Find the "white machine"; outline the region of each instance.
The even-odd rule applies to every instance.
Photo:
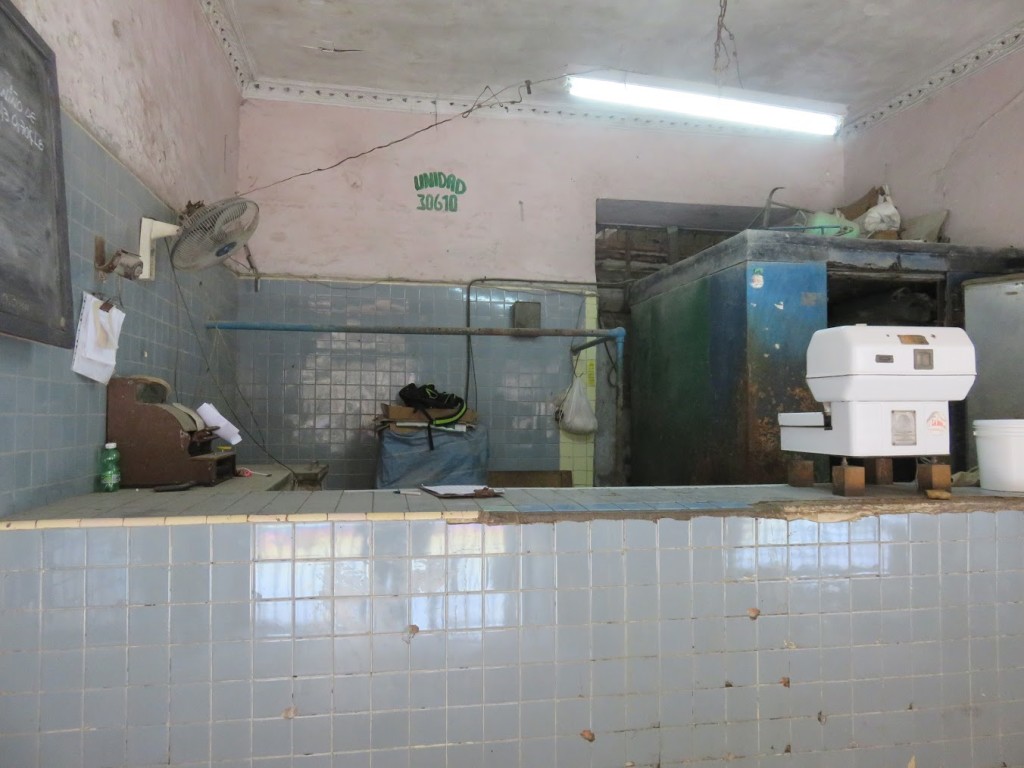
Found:
[[[814,332],[806,353],[807,383],[815,399],[823,404],[823,412],[779,414],[782,450],[789,451],[855,457],[935,456],[950,454],[948,401],[964,400],[976,377],[974,346],[963,329],[943,327],[893,327],[860,325],[829,328]]]

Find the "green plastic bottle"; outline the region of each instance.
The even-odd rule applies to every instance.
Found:
[[[119,464],[120,454],[117,448],[117,443],[110,442],[105,444],[100,457],[100,490],[104,492],[113,492],[119,490],[121,477]]]

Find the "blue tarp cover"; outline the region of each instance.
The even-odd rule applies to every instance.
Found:
[[[381,434],[377,467],[376,487],[380,489],[411,488],[423,485],[485,485],[488,460],[488,439],[485,426],[478,426],[463,433],[455,433],[432,429],[434,450],[430,450],[426,428],[404,434],[385,429]]]

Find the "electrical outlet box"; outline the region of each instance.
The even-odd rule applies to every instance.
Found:
[[[541,306],[540,302],[533,302],[517,301],[512,304],[512,327],[516,329],[537,329],[541,328]]]

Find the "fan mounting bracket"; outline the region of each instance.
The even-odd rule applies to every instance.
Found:
[[[139,280],[155,280],[155,260],[151,243],[158,239],[177,236],[182,231],[180,226],[144,217],[141,219],[140,232],[139,255],[144,266]]]

